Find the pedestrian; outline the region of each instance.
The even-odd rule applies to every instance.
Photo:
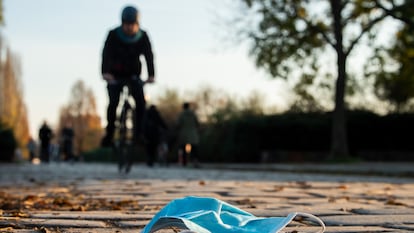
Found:
[[[40,153],[40,158],[42,162],[48,163],[50,160],[50,143],[53,136],[52,130],[51,129],[48,125],[46,121],[44,121],[40,129],[39,130],[39,138],[41,142]]]
[[[168,160],[169,146],[168,144],[166,135],[163,135],[157,148],[157,155],[158,161],[161,166],[168,166]]]
[[[59,143],[51,143],[49,147],[50,158],[50,162],[51,161],[59,162],[60,160],[60,147]]]
[[[26,145],[27,148],[29,153],[29,161],[32,162],[33,162],[33,161],[36,156],[36,150],[37,146],[35,141],[32,136],[30,136]]]
[[[121,16],[122,24],[114,29],[110,30],[105,42],[102,55],[102,74],[103,78],[107,83],[107,88],[109,99],[109,103],[107,109],[107,123],[105,135],[101,142],[101,146],[112,146],[115,128],[116,114],[116,110],[119,103],[120,93],[126,85],[135,102],[136,107],[135,112],[133,135],[134,143],[141,143],[142,137],[142,123],[146,107],[143,86],[144,83],[154,83],[155,77],[153,55],[151,43],[148,35],[146,31],[142,30],[139,19],[139,12],[137,8],[133,6],[128,6],[123,9]],[[140,58],[143,54],[148,74],[148,79],[144,82],[141,78],[141,72],[142,66]]]
[[[144,120],[144,133],[146,145],[147,155],[147,165],[151,167],[153,166],[157,156],[159,147],[161,145],[161,141],[165,132],[168,128],[166,124],[158,110],[155,105],[151,105],[146,112]]]
[[[62,147],[61,153],[62,151],[64,161],[69,161],[73,162],[74,158],[73,146],[73,142],[75,134],[71,123],[70,122],[66,122],[65,126],[62,128],[61,133],[61,149]]]
[[[182,107],[182,111],[179,115],[177,121],[178,143],[179,148],[178,151],[179,162],[185,167],[189,156],[195,166],[199,166],[198,155],[199,133],[199,123],[198,118],[194,111],[190,109],[190,104],[187,102],[185,102]]]

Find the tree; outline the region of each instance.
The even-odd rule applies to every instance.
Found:
[[[264,115],[265,112],[264,107],[265,98],[263,94],[256,90],[255,90],[250,93],[250,95],[246,97],[246,99],[242,101],[242,104],[241,109],[243,114],[246,115]]]
[[[303,75],[299,81],[296,84],[293,89],[293,90],[296,95],[293,103],[288,111],[291,112],[321,112],[326,111],[327,108],[322,102],[323,97],[329,96],[332,90],[331,79],[324,77],[324,79],[316,79],[314,75]]]
[[[19,59],[9,48],[0,45],[0,53],[5,55],[4,57],[0,57],[0,122],[13,130],[13,134],[16,138],[17,141],[20,146],[24,146],[29,138],[29,128],[26,105],[24,101],[24,96],[23,87],[21,81],[21,69]],[[3,54],[1,50],[7,50]],[[0,41],[2,41],[1,36]]]
[[[156,99],[154,104],[157,105],[157,108],[163,117],[165,121],[168,126],[174,126],[176,118],[182,109],[182,103],[183,101],[180,96],[177,90],[173,89],[166,89],[163,93],[162,95],[158,96],[158,98]]]
[[[3,7],[3,2],[4,1],[0,0],[0,25],[4,24]]]
[[[9,162],[13,161],[15,149],[17,148],[17,143],[14,135],[13,130],[12,130],[6,126],[4,126],[1,121],[0,124],[0,161],[3,162]]]
[[[74,151],[79,155],[86,151],[96,148],[99,144],[100,137],[102,133],[101,121],[97,111],[95,98],[93,92],[90,88],[87,88],[82,80],[78,80],[72,88],[70,98],[67,105],[63,106],[60,111],[60,115],[58,127],[58,131],[59,133],[68,121],[72,126],[75,133],[74,142]]]
[[[397,112],[402,112],[410,109],[410,102],[414,97],[414,35],[413,37],[414,28],[406,26],[397,33],[397,39],[393,45],[389,48],[386,48],[375,54],[367,65],[367,76],[373,78],[376,86],[375,93],[380,99],[390,102],[392,109]]]
[[[248,26],[244,25],[242,32],[252,41],[251,54],[255,57],[256,65],[268,71],[272,77],[287,79],[293,77],[302,77],[316,74],[322,69],[326,69],[321,59],[324,55],[332,53],[336,56],[336,77],[334,95],[334,107],[332,121],[331,157],[342,157],[349,156],[346,129],[345,106],[345,96],[347,81],[347,62],[351,53],[360,43],[365,42],[372,47],[376,47],[376,33],[382,29],[379,24],[384,23],[386,19],[396,19],[401,22],[411,24],[414,1],[396,0],[387,1],[377,0],[354,0],[350,1],[336,0],[241,0],[247,11],[244,15],[253,15]]]
[[[20,61],[17,55],[12,52],[4,42],[3,38],[0,34],[0,129],[3,137],[2,139],[4,147],[4,143],[8,144],[10,150],[9,153],[14,152],[15,147],[19,146],[24,149],[29,136],[29,128],[26,105],[24,101],[24,94],[21,79],[22,74],[21,73]],[[0,25],[4,24],[2,0],[0,0]],[[0,154],[4,154],[8,152],[0,150]]]
[[[189,93],[185,96],[190,96],[195,106],[195,109],[200,122],[208,123],[212,123],[214,121],[213,116],[216,111],[223,108],[231,99],[228,94],[223,90],[218,89],[208,85],[204,85],[199,87],[198,89],[193,91],[192,93]]]

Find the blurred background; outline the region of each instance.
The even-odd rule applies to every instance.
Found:
[[[109,29],[119,26],[121,9],[127,5],[135,5],[141,12],[141,27],[149,33],[155,55],[156,83],[145,87],[147,103],[156,105],[171,130],[168,134],[169,160],[173,162],[177,159],[174,127],[183,102],[190,102],[201,123],[199,154],[201,161],[212,162],[262,163],[269,162],[376,161],[414,161],[414,145],[408,135],[414,130],[414,69],[414,3],[408,0],[390,1],[359,1],[336,4],[342,1],[230,0],[192,1],[188,0],[166,1],[52,0],[27,1],[23,0],[1,0],[0,69],[0,161],[29,161],[28,142],[33,139],[38,154],[39,128],[46,121],[53,131],[52,148],[57,162],[63,159],[59,150],[62,142],[61,132],[67,122],[71,122],[74,133],[74,153],[77,161],[116,161],[111,152],[99,147],[105,124],[107,99],[105,83],[100,74],[101,51]],[[146,160],[143,149],[135,159]]]

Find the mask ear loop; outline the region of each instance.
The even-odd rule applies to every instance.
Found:
[[[326,229],[326,227],[323,221],[318,217],[314,215],[307,213],[300,212],[296,212],[296,217],[298,216],[308,218],[312,220],[320,225],[322,229],[315,233],[323,233]]]

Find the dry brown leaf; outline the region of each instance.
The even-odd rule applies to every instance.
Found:
[[[336,188],[343,190],[345,190],[349,188],[347,185],[340,185]]]
[[[39,230],[41,231],[39,232],[46,233],[51,233],[51,231],[46,228],[42,226]]]
[[[304,189],[308,189],[312,187],[313,186],[305,181],[297,181],[296,184],[299,185],[300,188]]]
[[[87,210],[87,208],[85,206],[81,205],[77,206],[75,206],[70,209],[70,211],[82,211],[82,212]]]
[[[250,198],[244,198],[246,199],[236,200],[235,202],[236,204],[241,205],[246,205],[251,208],[256,208],[256,207],[253,202]]]
[[[252,203],[251,199],[247,198],[244,199],[238,200],[235,201],[235,202],[240,205],[245,205],[252,204]]]
[[[14,229],[11,227],[7,227],[3,228],[0,228],[0,232],[8,233],[9,232],[14,232]]]
[[[390,197],[390,199],[389,197],[385,203],[387,205],[392,205],[401,206],[405,206],[407,205],[403,203],[398,201],[393,197]]]
[[[283,186],[275,186],[273,190],[273,191],[278,192],[282,191],[286,188]]]
[[[31,216],[30,215],[26,213],[19,211],[18,212],[14,212],[13,215],[13,217],[27,218]]]
[[[33,208],[38,209],[50,209],[50,207],[48,203],[44,200],[42,200],[44,199],[40,200],[34,203]]]
[[[39,198],[37,197],[39,196],[33,195],[28,195],[22,200],[25,201],[34,201]]]
[[[0,209],[5,210],[17,210],[21,208],[20,201],[17,199],[7,199],[0,202]]]
[[[72,206],[73,204],[65,197],[55,197],[53,201],[53,204],[60,206]]]

